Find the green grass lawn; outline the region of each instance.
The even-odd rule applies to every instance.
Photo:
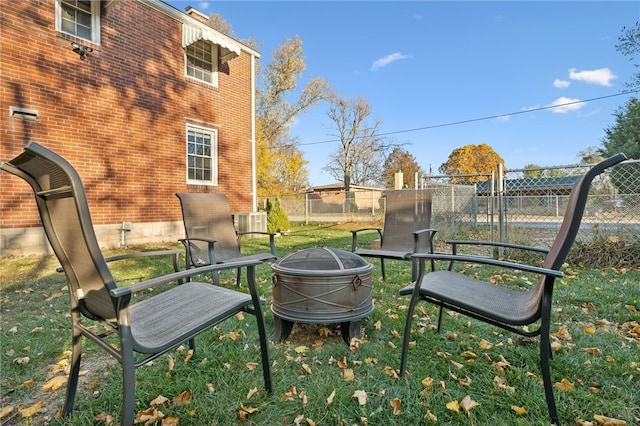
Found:
[[[411,280],[409,262],[389,262],[387,282],[381,281],[379,263],[374,259],[374,312],[363,320],[363,338],[350,347],[342,341],[337,324],[297,325],[286,342],[270,344],[270,353],[273,366],[274,393],[265,392],[260,364],[257,332],[253,316],[233,317],[197,338],[197,352],[190,358],[183,347],[137,370],[136,412],[148,409],[153,400],[162,395],[169,401],[155,408],[164,414],[165,424],[196,425],[381,425],[398,424],[541,425],[549,423],[538,363],[538,343],[461,316],[446,313],[442,334],[435,333],[437,309],[424,303],[417,308],[406,379],[396,377],[408,298],[399,296],[397,291]],[[56,273],[57,260],[50,257],[0,258],[1,292],[1,380],[2,424],[20,425],[61,424],[118,424],[121,399],[121,367],[90,342],[86,342],[81,381],[72,418],[64,420],[55,417],[63,402],[65,386],[57,387],[56,377],[64,377],[70,351],[69,306],[64,274]],[[605,424],[602,416],[632,425],[640,422],[640,268],[594,270],[570,264],[555,289],[553,318],[554,352],[551,367],[560,418],[563,424]],[[279,256],[308,247],[325,246],[349,250],[351,241],[346,225],[294,225],[291,233],[276,238]],[[138,259],[109,265],[122,285],[172,271],[169,260],[159,263]],[[274,320],[271,311],[271,267],[263,264],[258,268],[260,292],[267,301],[265,314],[268,329],[273,330]],[[473,273],[503,281],[528,281],[524,275],[479,268]],[[243,249],[258,250],[265,240],[243,240]],[[233,273],[223,275],[223,285],[235,286]],[[106,252],[110,256],[124,250]]]

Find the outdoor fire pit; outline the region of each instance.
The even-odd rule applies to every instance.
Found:
[[[323,247],[303,250],[290,254],[272,265],[272,288],[273,298],[272,311],[275,317],[275,329],[273,339],[277,341],[286,339],[290,333],[294,323],[340,323],[343,338],[348,344],[352,337],[360,337],[360,320],[373,311],[372,292],[372,274],[373,266],[358,255],[347,251]]]

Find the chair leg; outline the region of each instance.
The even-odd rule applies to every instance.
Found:
[[[123,400],[121,410],[121,419],[120,424],[123,426],[133,425],[135,414],[135,367],[133,350],[130,343],[132,338],[128,327],[122,327],[121,332],[121,346],[120,348],[122,357],[121,362],[122,366],[123,382]]]
[[[437,332],[440,333],[441,331],[442,322],[443,316],[443,308],[441,304],[439,307],[438,321],[437,328]]]
[[[550,346],[549,327],[542,327],[540,346],[540,362],[546,401],[547,405],[551,424],[560,425],[553,390],[553,384],[551,380],[550,365],[551,350]]]
[[[80,314],[77,312],[72,312],[72,347],[71,366],[69,376],[65,401],[63,409],[63,416],[69,415],[72,412],[78,383],[82,351],[82,335],[80,331],[76,326],[79,322]]]
[[[418,294],[412,294],[411,300],[410,304],[408,308],[403,339],[399,376],[402,378],[405,376],[407,359],[408,355],[409,344],[413,313],[417,304],[420,299]]]
[[[262,368],[263,366],[263,376],[265,384],[265,388],[269,393],[273,392],[271,367],[268,350],[268,341],[265,321],[260,303],[254,305],[255,315],[257,322],[259,334]]]
[[[384,258],[380,258],[381,265],[381,269],[383,281],[386,281],[386,272],[385,267]]]
[[[236,286],[239,287],[240,287],[241,281],[241,268],[237,268],[237,273]]]

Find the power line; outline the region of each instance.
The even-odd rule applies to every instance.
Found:
[[[600,100],[639,92],[640,90],[631,90],[619,93],[583,100],[574,101],[561,104],[545,106],[526,110],[508,113],[482,117],[446,123],[408,129],[375,134],[374,136],[387,136],[418,131],[452,126],[474,122],[512,116],[544,110],[562,107],[577,104]],[[330,140],[304,143],[298,143],[297,146],[304,146],[331,143],[340,142],[339,138]]]

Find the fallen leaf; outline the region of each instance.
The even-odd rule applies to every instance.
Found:
[[[353,370],[349,368],[347,368],[343,370],[343,380],[347,382],[351,382],[354,381],[355,378]]]
[[[258,367],[258,363],[254,362],[248,362],[246,365],[247,369],[249,369],[251,371],[257,368]]]
[[[149,404],[151,406],[161,405],[169,403],[170,401],[169,399],[161,395],[158,395],[157,397],[152,400]]]
[[[384,371],[386,375],[392,378],[397,378],[399,377],[397,372],[394,368],[387,366],[385,366]]]
[[[456,362],[452,360],[450,360],[451,364],[457,368],[460,369],[464,368],[464,365],[460,363]]]
[[[307,352],[308,351],[308,347],[303,345],[299,346],[298,346],[294,349],[296,353],[301,354],[303,354]]]
[[[463,398],[463,399],[460,404],[464,412],[466,413],[469,418],[471,417],[471,413],[469,412],[480,404],[473,400],[472,400],[470,396],[468,395]]]
[[[245,407],[242,403],[241,406],[238,412],[238,416],[241,422],[245,422],[247,419],[249,414],[255,413],[259,409],[252,407]]]
[[[358,400],[359,405],[363,406],[366,405],[367,401],[367,393],[363,390],[356,390],[353,395],[352,397],[355,398],[359,399]]]
[[[399,415],[400,413],[401,404],[401,400],[397,398],[390,400],[390,405],[392,406],[394,415]]]
[[[26,364],[30,362],[30,358],[27,356],[23,357],[21,357],[14,359],[14,363],[22,365],[22,364]]]
[[[212,383],[207,383],[206,386],[209,393],[215,392],[214,391],[214,387]]]
[[[48,405],[46,404],[48,403],[39,401],[32,405],[26,408],[19,410],[20,415],[24,418],[28,418],[31,417],[36,414],[43,408]]]
[[[422,384],[424,388],[428,388],[432,386],[433,382],[433,378],[429,377],[425,377],[427,378],[422,379],[421,384]]]
[[[113,425],[113,421],[114,421],[113,417],[109,415],[104,412],[95,415],[94,417],[94,421],[100,422],[104,422],[106,426],[110,426]]]
[[[43,327],[36,327],[30,331],[29,334],[32,334],[39,333],[45,330],[44,329]]]
[[[67,381],[68,377],[66,376],[54,376],[54,377],[50,379],[42,386],[42,390],[46,391],[51,390],[57,390],[61,388]]]
[[[374,327],[376,330],[380,330],[381,329],[381,325],[382,325],[380,320],[378,320],[378,321],[374,323]]]
[[[312,371],[309,365],[305,363],[302,363],[302,367],[305,372],[310,375],[312,374]]]
[[[340,357],[337,363],[338,367],[342,369],[344,369],[348,368],[348,362],[345,356],[341,356],[343,357]]]
[[[316,426],[316,424],[312,419],[308,418],[305,419],[308,425],[311,426]]]
[[[185,391],[178,395],[173,397],[173,403],[177,405],[186,405],[190,404],[191,400],[191,391],[187,390],[185,390]]]
[[[562,382],[555,383],[556,390],[557,389],[563,391],[575,391],[575,385],[565,378],[564,378],[560,381]]]
[[[493,344],[489,342],[486,340],[482,339],[478,344],[478,346],[479,348],[484,350],[489,349],[493,347]]]
[[[30,379],[20,384],[24,387],[31,386],[37,383],[35,381],[34,379]]]
[[[5,418],[14,410],[14,406],[10,405],[4,405],[0,410],[0,420]]]
[[[471,351],[468,350],[461,353],[461,355],[465,358],[470,359],[474,359],[478,358],[478,355]]]
[[[283,399],[288,400],[290,401],[295,399],[297,396],[297,390],[295,386],[291,386],[288,392],[283,393],[282,395]]]
[[[525,408],[518,406],[512,405],[511,408],[515,413],[519,415],[523,415],[527,414],[527,410]]]
[[[169,355],[168,358],[168,365],[169,371],[175,370],[174,369],[176,364],[175,359],[173,356]]]
[[[601,415],[596,415],[598,414],[594,415],[594,420],[598,422],[600,424],[607,426],[625,426],[627,425],[626,421],[618,419],[608,417]]]
[[[336,392],[334,389],[331,394],[325,399],[325,403],[327,406],[332,404],[333,400],[335,396]]]
[[[162,420],[161,426],[177,426],[179,422],[179,418],[177,417],[167,417]]]
[[[238,312],[235,316],[237,320],[241,321],[245,319],[244,318],[243,312]]]
[[[453,400],[455,401],[451,401],[446,404],[446,408],[457,413],[459,412],[460,406],[457,400]]]
[[[194,352],[193,349],[190,349],[187,353],[187,354],[184,361],[185,364],[189,362],[192,357]]]
[[[241,338],[241,333],[238,331],[232,331],[228,333],[227,332],[226,336],[233,341],[238,340]]]
[[[255,388],[250,389],[246,397],[247,401],[249,399],[258,392],[257,387],[253,387]]]
[[[599,348],[595,347],[590,347],[586,348],[581,348],[581,351],[588,353],[595,356],[599,356],[601,352],[600,352]]]
[[[428,410],[424,417],[425,418],[432,422],[437,422],[437,416],[436,416],[429,410]]]
[[[596,332],[596,328],[592,326],[591,326],[584,328],[585,333],[590,334],[592,334]]]

